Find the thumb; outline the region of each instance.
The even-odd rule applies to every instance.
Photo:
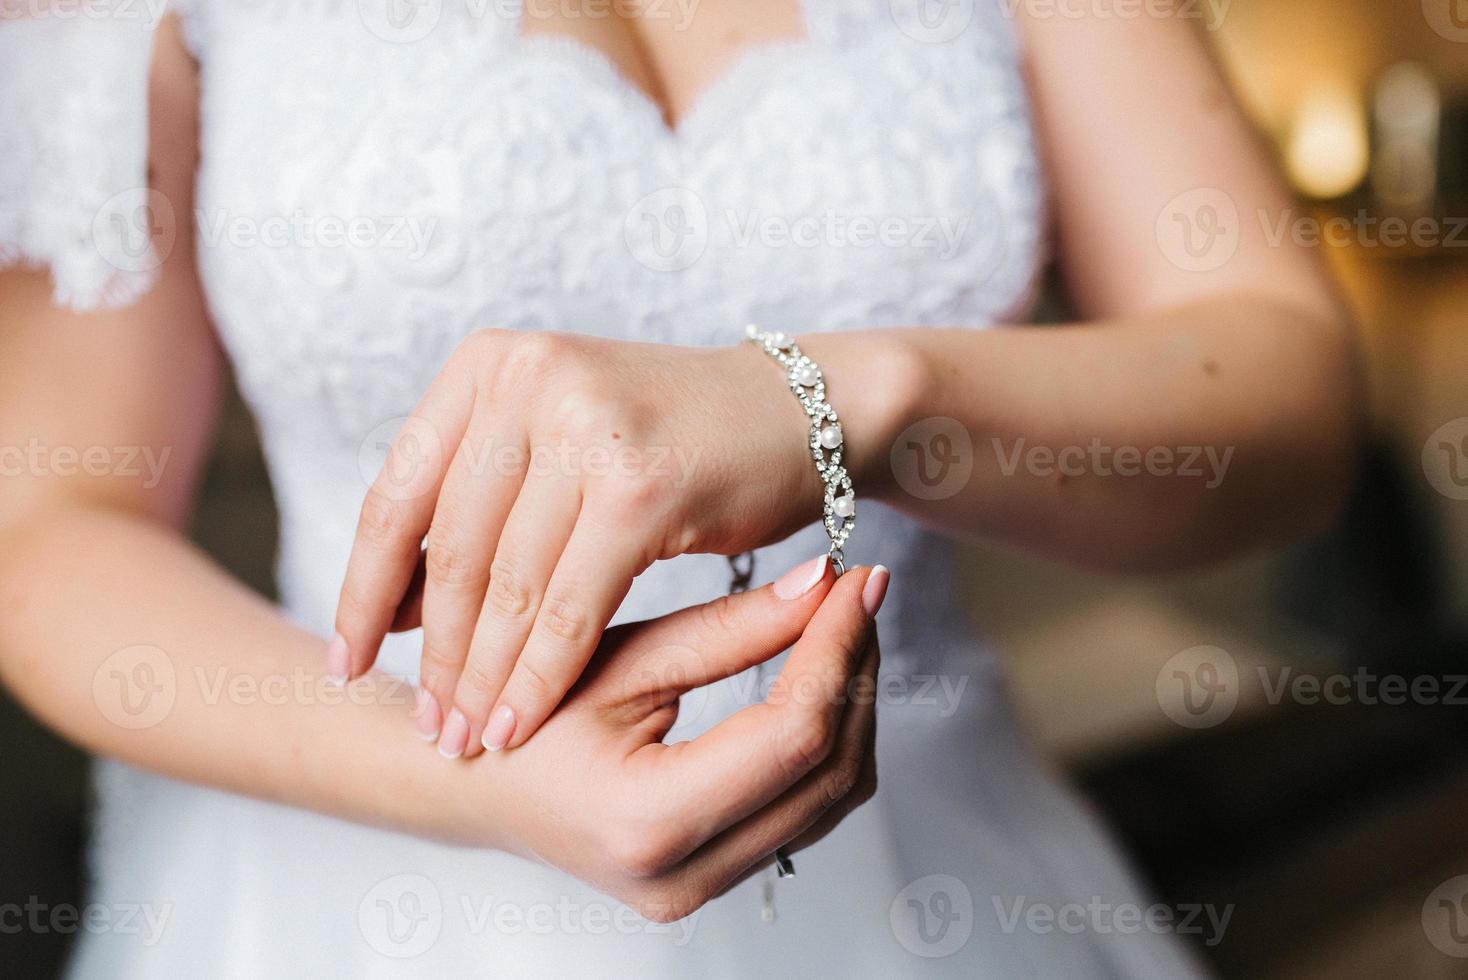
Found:
[[[767,700],[743,708],[691,741],[643,747],[639,754],[648,767],[650,786],[676,787],[677,821],[691,829],[690,847],[767,806],[823,762],[835,746],[851,702],[847,687],[860,672],[859,665],[870,657],[875,671],[875,648],[871,643],[872,619],[885,594],[889,573],[881,567],[851,569],[834,585],[821,590],[827,594],[808,622]]]
[[[828,706],[844,704],[848,685],[866,654],[875,616],[884,599],[890,575],[885,566],[877,565],[860,578],[855,574],[846,575],[813,615],[771,687],[766,700],[769,705],[820,710]]]
[[[733,594],[628,627],[618,648],[613,670],[635,678],[636,690],[626,693],[683,692],[727,678],[776,656],[798,640],[835,580],[828,558],[824,555],[796,566],[773,583],[748,592]]]

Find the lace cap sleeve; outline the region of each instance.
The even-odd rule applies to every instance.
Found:
[[[154,31],[162,14],[161,3],[94,1],[83,5],[30,4],[19,18],[0,13],[0,267],[21,263],[51,269],[56,303],[79,311],[129,305],[152,286],[160,260],[151,243],[150,229],[174,217],[158,210],[167,205],[147,190],[148,78]]]

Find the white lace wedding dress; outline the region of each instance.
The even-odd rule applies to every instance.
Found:
[[[518,5],[498,0],[197,0],[176,6],[202,77],[202,140],[196,209],[199,268],[215,323],[260,426],[282,521],[278,582],[290,616],[328,633],[359,503],[385,440],[460,338],[478,326],[567,330],[688,345],[734,344],[747,321],[797,332],[893,325],[986,325],[1023,319],[1044,257],[1044,198],[1014,32],[1001,0],[805,0],[806,38],[745,53],[676,129],[601,56],[570,41],[520,37]],[[878,796],[798,859],[798,878],[776,883],[777,921],[762,921],[761,880],[751,880],[681,924],[653,927],[564,874],[514,857],[454,848],[156,777],[112,762],[98,765],[91,901],[166,909],[163,935],[83,934],[71,974],[94,978],[259,977],[1185,977],[1196,967],[1174,938],[1074,917],[1044,928],[1043,910],[1145,904],[1104,833],[1022,744],[994,660],[960,609],[946,542],[869,503],[847,554],[894,569],[884,616]],[[155,258],[140,241],[143,201],[149,4],[110,0],[113,14],[0,25],[0,258],[50,265],[60,301],[81,308],[124,303],[148,287]],[[720,594],[729,581],[723,557],[689,556],[657,565],[637,582],[618,620],[651,617]],[[735,709],[749,686],[738,677],[699,694],[680,730],[694,733]],[[757,555],[761,581],[825,549],[815,526]],[[389,641],[384,667],[415,678],[419,641],[416,633]]]

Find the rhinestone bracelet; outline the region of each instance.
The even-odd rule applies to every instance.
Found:
[[[855,525],[855,495],[848,472],[842,464],[843,448],[843,432],[835,409],[827,402],[824,377],[819,367],[802,352],[791,337],[784,333],[764,331],[752,323],[745,330],[746,340],[760,347],[785,369],[789,386],[800,402],[810,421],[810,448],[818,474],[824,485],[823,525],[830,540],[829,556],[838,575],[845,571],[843,548]]]

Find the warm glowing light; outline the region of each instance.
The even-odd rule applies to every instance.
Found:
[[[1286,153],[1286,164],[1290,178],[1298,189],[1311,196],[1324,199],[1340,197],[1358,186],[1367,173],[1369,162],[1369,139],[1364,106],[1355,92],[1343,84],[1319,87],[1309,94],[1297,109]]]
[[[1374,119],[1377,147],[1372,165],[1373,188],[1381,205],[1398,212],[1425,212],[1430,209],[1436,192],[1440,121],[1442,105],[1437,83],[1424,67],[1411,63],[1398,63],[1385,72],[1377,85],[1374,100]]]

